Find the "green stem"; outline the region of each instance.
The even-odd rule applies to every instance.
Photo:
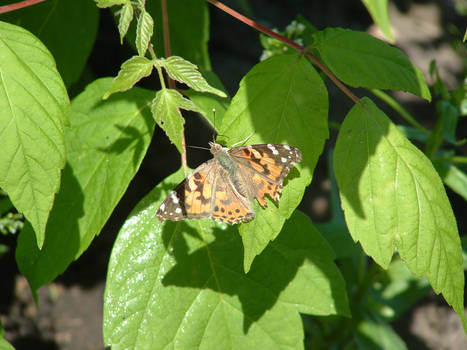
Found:
[[[375,262],[371,261],[369,266],[362,281],[359,285],[359,287],[355,294],[353,298],[353,305],[356,305],[362,301],[368,290],[373,284],[374,283],[376,278],[379,274],[381,272],[381,268]]]
[[[455,163],[467,164],[467,157],[461,156],[453,156],[451,157],[437,157],[433,158],[433,161],[438,162],[446,162],[444,161]]]
[[[425,128],[415,120],[415,118],[403,107],[394,99],[392,97],[380,90],[374,89],[369,90],[379,98],[401,115],[401,117],[418,130],[425,135],[430,135],[430,131]]]
[[[334,129],[338,131],[340,130],[340,124],[336,122],[330,121],[328,122],[329,128]]]

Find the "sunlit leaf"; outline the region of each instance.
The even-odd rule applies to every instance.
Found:
[[[125,91],[129,89],[135,85],[139,80],[150,75],[153,68],[152,61],[144,57],[138,56],[134,56],[123,63],[117,77],[113,81],[103,98],[106,99],[113,93],[120,91]]]
[[[65,164],[64,125],[67,121],[69,103],[68,96],[52,56],[45,46],[34,36],[22,28],[6,23],[0,23],[0,138],[1,142],[0,163],[0,187],[6,191],[14,205],[31,223],[36,234],[37,244],[41,248],[44,241],[45,229],[55,196],[60,186],[61,170]]]
[[[372,89],[389,89],[409,92],[431,101],[431,94],[421,71],[415,67],[402,51],[365,33],[341,28],[328,28],[323,31],[314,33],[315,41],[313,47],[317,49],[325,65],[343,82],[354,87],[364,87]]]
[[[383,267],[387,268],[396,249],[402,259],[416,276],[426,276],[436,293],[442,293],[446,300],[460,316],[464,325],[466,325],[463,303],[464,287],[464,276],[460,240],[454,215],[441,180],[429,159],[403,136],[385,114],[375,106],[371,100],[365,98],[356,104],[346,117],[340,129],[334,155],[334,165],[347,225],[354,239],[360,242],[365,252]]]
[[[309,219],[297,211],[284,226],[282,233],[255,261],[248,274],[243,273],[242,244],[236,228],[208,220],[191,220],[159,223],[155,218],[155,212],[167,194],[184,176],[181,168],[177,173],[165,180],[141,201],[123,226],[115,243],[109,265],[104,301],[104,342],[114,350],[125,349],[234,349],[303,349],[304,334],[299,312],[317,315],[349,314],[344,282],[333,260],[333,251],[313,227]]]
[[[136,45],[139,56],[144,56],[148,48],[149,43],[153,34],[153,30],[154,24],[153,20],[150,14],[143,10],[138,18],[137,24],[136,35]]]
[[[177,91],[173,89],[163,89],[158,91],[155,98],[152,103],[151,110],[154,118],[157,123],[165,132],[171,141],[176,146],[181,154],[183,152],[182,141],[182,136],[184,121],[179,109],[184,109],[202,113],[204,112],[191,101],[185,98]]]
[[[327,122],[328,102],[326,89],[320,76],[305,58],[295,54],[274,56],[256,65],[241,81],[240,87],[224,117],[220,129],[220,142],[229,145],[249,138],[247,144],[268,143],[288,144],[299,148],[303,156],[302,162],[292,169],[284,183],[284,189],[278,206],[268,199],[268,207],[265,211],[256,204],[255,219],[248,223],[242,224],[239,229],[245,246],[245,268],[247,272],[253,260],[281,230],[283,224],[300,202],[306,186],[310,184],[314,168],[328,136]]]
[[[175,56],[171,56],[166,59],[155,60],[155,63],[163,67],[171,78],[187,85],[191,88],[197,91],[206,92],[212,93],[222,97],[226,97],[226,94],[222,91],[210,86],[198,70],[197,66],[186,60],[181,57]]]
[[[81,94],[74,98],[71,106],[70,125],[65,134],[67,163],[63,173],[61,186],[55,201],[46,230],[46,237],[42,251],[38,249],[33,240],[33,233],[30,226],[26,225],[19,235],[16,256],[17,263],[22,274],[26,276],[33,291],[51,281],[64,271],[71,262],[79,257],[88,247],[95,236],[99,233],[122,196],[139,167],[152,137],[154,123],[149,110],[149,103],[154,93],[138,88],[112,96],[106,102],[102,101],[102,97],[111,84],[111,78],[105,78],[91,83]]]

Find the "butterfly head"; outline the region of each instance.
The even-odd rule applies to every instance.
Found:
[[[223,150],[227,150],[226,148],[219,144],[214,142],[210,142],[209,141],[210,151],[213,155],[215,155],[221,151]]]

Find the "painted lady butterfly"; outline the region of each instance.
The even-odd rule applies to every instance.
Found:
[[[230,149],[210,141],[210,150],[214,157],[201,165],[172,191],[160,206],[156,214],[159,221],[169,220],[174,221],[186,219],[196,219],[207,218],[232,224],[251,221],[255,216],[250,201],[256,199],[264,209],[267,204],[264,195],[268,195],[278,204],[284,179],[295,164],[301,161],[301,152],[296,148],[288,145],[278,144],[262,144],[238,147]]]

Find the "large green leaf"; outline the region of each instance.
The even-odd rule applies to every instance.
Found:
[[[400,256],[417,276],[426,276],[436,293],[442,293],[447,301],[459,315],[466,326],[463,304],[464,278],[460,240],[454,216],[442,182],[428,158],[405,138],[383,113],[366,97],[361,102],[356,104],[346,117],[339,132],[335,152],[334,165],[347,225],[354,239],[361,242],[363,249],[380,265],[387,269],[396,248]]]
[[[239,227],[245,247],[245,268],[247,272],[253,260],[281,230],[283,224],[300,202],[306,186],[310,184],[314,168],[328,136],[327,122],[328,104],[327,91],[319,75],[305,58],[297,55],[278,55],[270,58],[256,65],[241,81],[240,87],[224,117],[219,132],[222,136],[221,140],[230,145],[253,135],[248,141],[249,144],[264,143],[283,143],[298,147],[302,151],[303,159],[296,169],[292,169],[285,183],[279,206],[268,199],[269,204],[267,210],[260,209],[256,204],[255,219]]]
[[[40,41],[29,32],[17,26],[0,22],[0,138],[1,142],[0,161],[0,185],[9,195],[14,205],[31,223],[36,233],[37,245],[41,248],[44,241],[44,232],[55,195],[60,185],[61,170],[65,163],[64,126],[67,122],[67,116],[69,104],[68,96],[60,76],[57,71],[53,57]]]
[[[40,39],[53,55],[57,63],[57,68],[66,84],[68,86],[77,81],[83,70],[93,47],[97,33],[99,18],[99,11],[95,4],[91,1],[61,0],[50,0],[23,9],[6,14],[2,14],[2,20],[15,24],[29,30]]]
[[[242,243],[236,230],[229,226],[208,220],[191,220],[159,223],[155,217],[156,210],[168,193],[184,176],[181,168],[177,173],[165,180],[141,201],[123,226],[115,243],[109,265],[104,301],[104,342],[113,349],[243,349],[303,349],[303,329],[298,312],[318,315],[349,314],[343,279],[334,263],[332,250],[313,227],[309,219],[297,211],[284,226],[282,234],[256,259],[249,273],[244,275],[242,260]]]
[[[152,136],[154,125],[149,109],[149,104],[153,93],[139,88],[134,88],[130,91],[114,95],[103,103],[102,97],[109,87],[112,79],[106,78],[94,82],[87,87],[85,91],[74,99],[71,106],[70,125],[66,132],[67,164],[62,175],[62,184],[54,205],[47,227],[47,234],[42,251],[32,243],[32,232],[30,227],[26,226],[19,236],[16,257],[20,271],[27,277],[33,291],[62,273],[71,262],[82,254],[102,228],[125,191],[140,165]]]
[[[402,51],[365,33],[339,28],[327,28],[326,30],[314,33],[315,41],[313,45],[318,51],[324,63],[340,80],[353,87],[363,87],[373,89],[386,89],[406,91],[431,101],[431,94],[421,71],[413,65]]]

